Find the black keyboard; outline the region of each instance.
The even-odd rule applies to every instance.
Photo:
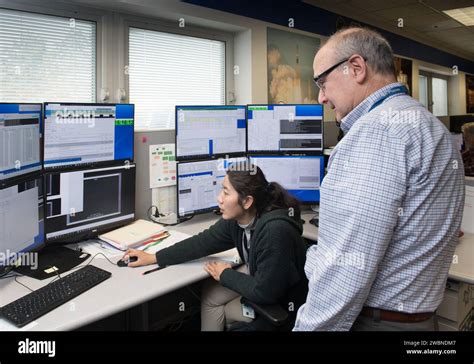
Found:
[[[110,272],[104,270],[91,265],[88,265],[80,269],[10,303],[0,308],[0,312],[3,317],[12,322],[18,327],[22,327],[36,319],[107,279],[111,276]]]

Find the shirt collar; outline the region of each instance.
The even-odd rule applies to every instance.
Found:
[[[361,102],[348,114],[341,120],[341,126],[340,126],[344,133],[347,133],[354,124],[359,119],[370,111],[371,107],[378,101],[389,95],[390,90],[395,87],[404,86],[400,83],[396,82],[387,85],[377,90],[367,97]]]
[[[242,224],[238,224],[239,226],[245,230],[254,230],[256,225],[256,222],[257,220],[255,216],[249,223],[244,225]]]

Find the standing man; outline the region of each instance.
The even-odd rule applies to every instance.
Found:
[[[464,172],[460,154],[452,144],[449,132],[424,106],[409,96],[405,87],[396,82],[393,55],[390,45],[380,34],[365,28],[350,28],[335,33],[317,53],[314,62],[315,81],[320,90],[319,102],[332,108],[345,135],[333,151],[328,164],[328,172],[321,186],[320,214],[318,244],[308,249],[305,271],[309,281],[309,290],[306,303],[299,309],[294,331],[324,330],[435,330],[434,312],[442,301],[449,269],[458,240],[464,199]]]

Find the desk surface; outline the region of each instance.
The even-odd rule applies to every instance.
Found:
[[[0,317],[0,331],[26,331],[30,330],[41,331],[50,331],[72,330],[125,310],[163,295],[180,288],[208,277],[208,273],[203,270],[203,263],[210,258],[206,258],[174,266],[143,276],[142,272],[149,270],[152,266],[134,268],[120,267],[113,265],[104,258],[96,257],[91,264],[113,273],[110,278],[68,302],[20,329]],[[31,292],[16,282],[13,278],[0,280],[0,307]],[[55,278],[40,281],[27,277],[17,277],[19,281],[34,290],[42,287]],[[211,258],[223,258],[231,261],[236,255],[237,250],[233,249],[213,256]],[[114,262],[118,261],[124,253],[120,253],[116,257],[111,259]]]
[[[111,272],[112,277],[21,329],[18,329],[3,319],[0,319],[0,331],[9,330],[71,330],[88,324],[155,298],[205,278],[209,276],[202,268],[204,259],[174,266],[143,276],[142,272],[150,269],[150,266],[130,269],[114,266],[104,259],[96,258],[92,264]],[[449,271],[449,277],[457,280],[474,284],[474,234],[465,234],[455,252],[455,259]],[[220,218],[214,214],[197,215],[191,220],[176,226],[172,229],[192,236],[204,230]],[[11,278],[0,280],[0,307],[30,292]],[[28,277],[19,277],[18,280],[33,289],[37,289],[47,284],[50,280],[39,281]],[[306,222],[304,226],[303,236],[308,239],[317,240],[318,229],[313,225]],[[237,253],[233,249],[214,256],[231,260]],[[314,212],[303,212],[303,218],[307,221],[313,216]],[[119,254],[113,261],[117,261],[123,254]]]
[[[458,247],[456,249],[454,259],[449,271],[449,278],[468,283],[474,284],[474,234],[465,234],[460,240]],[[176,230],[192,235],[196,234],[205,229],[214,222],[218,220],[219,216],[212,214],[197,215],[190,221],[180,224]],[[308,222],[313,217],[315,213],[310,211],[306,211],[302,213],[302,217],[306,222],[303,226],[303,237],[316,242],[318,235],[318,228]]]

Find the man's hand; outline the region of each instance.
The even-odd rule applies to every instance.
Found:
[[[213,262],[209,262],[204,265],[204,270],[210,274],[216,281],[220,281],[220,276],[223,271],[228,268],[232,269],[232,268],[231,264],[222,262],[211,261]]]

